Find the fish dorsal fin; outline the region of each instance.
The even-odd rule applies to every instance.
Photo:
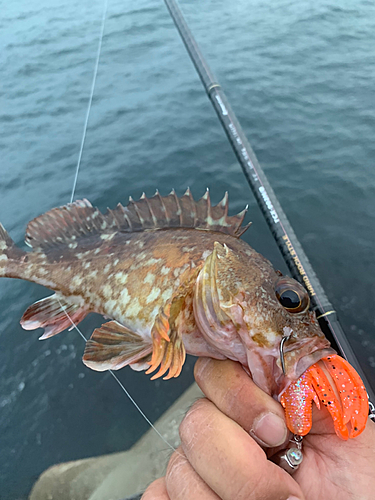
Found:
[[[233,216],[228,216],[228,197],[227,192],[221,202],[212,207],[208,189],[200,201],[195,201],[189,188],[182,197],[178,197],[173,189],[169,195],[162,197],[157,190],[153,197],[147,198],[144,193],[137,202],[130,198],[128,206],[124,207],[120,204],[113,210],[109,209],[104,215],[86,199],[78,201],[59,208],[55,208],[31,221],[27,228],[25,241],[30,247],[44,249],[60,244],[69,243],[73,245],[76,239],[87,235],[120,232],[136,232],[149,231],[172,228],[193,228],[201,230],[214,231],[231,235],[238,238],[246,231],[250,224],[241,226],[248,208]]]
[[[228,216],[228,197],[227,192],[221,202],[212,207],[208,189],[200,201],[195,201],[189,187],[182,197],[178,197],[173,189],[169,195],[162,197],[157,190],[153,197],[147,198],[144,193],[139,200],[135,202],[131,197],[126,208],[119,204],[115,210],[110,210],[104,215],[109,227],[128,232],[174,228],[192,228],[211,231],[216,231],[238,237],[246,230],[248,226],[241,227],[248,208],[233,216]]]
[[[100,234],[104,232],[107,226],[105,216],[87,200],[83,199],[61,207],[55,208],[36,218],[29,222],[27,227],[25,241],[27,245],[36,249],[46,249],[57,245],[70,243],[74,245],[75,240],[83,236],[95,233]]]

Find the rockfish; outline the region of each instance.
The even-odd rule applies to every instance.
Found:
[[[239,238],[249,226],[242,226],[246,210],[235,216],[228,216],[228,194],[213,208],[208,192],[196,203],[188,189],[180,199],[173,191],[163,198],[158,192],[149,200],[144,194],[136,203],[131,197],[127,208],[120,205],[104,214],[84,199],[50,211],[28,223],[25,242],[34,250],[27,253],[16,246],[4,228],[0,224],[0,276],[28,280],[55,290],[54,294],[31,305],[20,320],[25,330],[44,328],[43,340],[81,322],[92,311],[112,319],[93,332],[87,343],[83,357],[84,364],[95,370],[116,370],[128,365],[135,370],[157,371],[152,378],[163,376],[167,379],[179,376],[187,354],[234,360],[241,364],[260,388],[280,401],[285,408],[288,427],[296,434],[305,435],[311,428],[312,401],[326,405],[332,416],[337,434],[344,439],[358,435],[365,428],[368,411],[367,395],[359,376],[347,362],[335,354],[320,328],[313,312],[309,311],[309,297],[307,291],[296,281],[274,270],[270,262]]]

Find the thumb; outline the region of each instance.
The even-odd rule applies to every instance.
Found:
[[[205,395],[225,414],[240,425],[246,431],[263,447],[273,448],[282,445],[288,441],[289,432],[286,426],[283,409],[280,404],[254,384],[251,378],[246,374],[241,365],[230,360],[220,361],[209,358],[199,358],[195,366],[195,376],[197,383]]]

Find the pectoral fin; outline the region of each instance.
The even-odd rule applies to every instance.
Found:
[[[177,329],[173,327],[173,317],[171,317],[171,306],[169,303],[160,313],[156,318],[152,331],[153,345],[153,353],[150,363],[150,367],[145,374],[153,373],[160,365],[159,371],[151,377],[151,380],[161,377],[169,370],[168,375],[162,378],[165,380],[178,376],[181,372],[186,356],[185,348]]]
[[[159,367],[159,371],[151,377],[151,380],[161,377],[169,370],[168,375],[162,378],[165,380],[179,376],[186,358],[186,351],[178,325],[180,316],[187,306],[186,302],[188,297],[191,304],[194,291],[194,285],[200,268],[198,268],[192,273],[188,273],[173,298],[160,312],[156,318],[151,333],[153,341],[153,352],[150,367],[146,373],[151,373]]]
[[[38,339],[43,340],[53,336],[68,328],[71,329],[80,322],[85,318],[89,311],[84,307],[77,304],[70,303],[61,295],[55,294],[36,302],[29,307],[22,316],[20,323],[25,330],[33,330],[39,328],[45,328],[44,334]]]
[[[104,371],[110,369],[116,370],[131,364],[137,364],[148,361],[149,356],[152,350],[152,344],[136,333],[126,327],[115,321],[111,321],[104,324],[99,328],[95,329],[91,337],[87,342],[83,358],[83,363],[90,368],[97,371]]]

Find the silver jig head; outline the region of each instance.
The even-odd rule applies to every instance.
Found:
[[[274,455],[271,459],[275,464],[282,468],[291,475],[295,473],[298,469],[303,460],[302,443],[303,437],[298,435],[294,435],[290,441],[292,444],[289,448],[280,451]]]

